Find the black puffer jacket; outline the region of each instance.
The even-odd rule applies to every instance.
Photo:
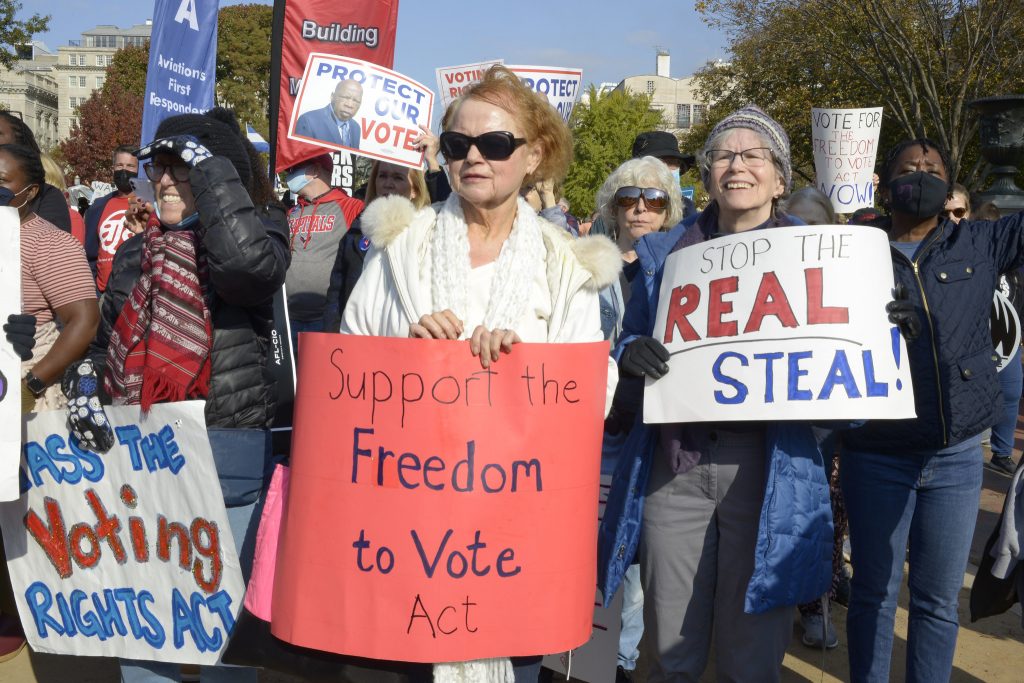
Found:
[[[190,180],[200,218],[198,230],[208,260],[209,278],[214,293],[211,311],[214,332],[210,389],[206,405],[207,427],[242,428],[268,428],[273,418],[277,391],[267,369],[267,352],[273,313],[272,298],[284,281],[289,262],[288,229],[284,212],[275,208],[257,211],[230,161],[222,157],[213,157],[200,163],[190,171]],[[102,304],[100,329],[89,353],[98,367],[105,369],[107,347],[112,329],[141,272],[143,237],[137,234],[117,251]]]

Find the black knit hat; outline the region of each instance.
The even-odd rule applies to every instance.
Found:
[[[161,122],[156,132],[156,140],[181,135],[190,135],[194,137],[214,155],[227,157],[235,168],[242,182],[248,189],[251,185],[252,173],[248,155],[242,140],[240,129],[234,113],[222,107],[216,107],[203,114],[186,114],[170,117]]]

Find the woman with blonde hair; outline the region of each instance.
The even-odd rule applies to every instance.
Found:
[[[506,68],[496,66],[449,107],[442,120],[441,149],[447,161],[453,192],[437,212],[428,207],[417,210],[410,200],[394,196],[372,202],[363,215],[364,230],[372,244],[363,273],[344,311],[341,332],[351,334],[469,341],[470,350],[486,369],[519,342],[581,342],[602,340],[597,291],[616,280],[622,262],[617,249],[606,238],[572,239],[565,231],[540,218],[519,195],[522,188],[540,178],[563,178],[573,153],[570,132],[554,109]],[[536,681],[540,664],[539,656],[434,665],[435,680],[505,680]],[[616,376],[612,366],[609,385],[613,390]]]

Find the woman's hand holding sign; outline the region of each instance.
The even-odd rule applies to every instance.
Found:
[[[489,330],[481,324],[475,328],[471,338],[470,345],[471,351],[474,356],[479,356],[482,367],[486,369],[492,362],[496,362],[499,358],[499,352],[510,353],[512,345],[522,341],[515,331],[508,329],[497,329]]]
[[[423,315],[418,322],[410,325],[409,332],[409,338],[438,339],[458,340],[464,329],[464,324],[451,310],[447,309],[439,312]]]
[[[656,380],[664,376],[669,370],[667,363],[670,357],[668,350],[658,340],[648,336],[640,336],[627,345],[620,359],[619,366],[624,374],[641,377],[648,376]]]

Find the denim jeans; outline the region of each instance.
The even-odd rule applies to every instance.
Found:
[[[247,584],[251,569],[255,538],[261,506],[258,502],[248,505],[226,508],[227,516],[242,568],[243,578]],[[120,663],[122,683],[165,683],[173,681],[180,681],[180,665],[172,663],[121,659]],[[201,666],[200,673],[202,683],[256,683],[258,679],[258,669],[241,667],[217,666]]]
[[[849,521],[853,574],[847,624],[851,682],[888,683],[898,594],[909,540],[909,578],[910,598],[906,664],[905,681],[931,683],[950,679],[958,629],[958,599],[967,563],[979,505],[982,480],[982,451],[979,444],[961,452],[945,455],[930,453],[883,454],[843,451],[841,480]]]
[[[624,575],[622,586],[623,594],[623,603],[621,615],[621,628],[618,651],[618,665],[627,671],[634,671],[640,653],[638,648],[644,629],[643,612],[644,598],[641,581],[639,564],[631,564]]]
[[[302,321],[291,319],[289,321],[291,336],[292,352],[297,360],[298,356],[298,336],[300,332],[325,332],[325,319],[321,319],[312,321]],[[337,330],[332,331],[337,332]]]
[[[1021,363],[1021,352],[1019,347],[1015,354],[998,374],[998,378],[1002,396],[1002,408],[999,419],[992,428],[991,443],[992,456],[1013,456],[1014,436],[1018,417],[1024,374]]]

